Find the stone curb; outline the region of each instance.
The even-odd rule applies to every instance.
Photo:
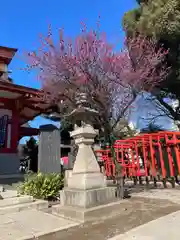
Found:
[[[20,196],[18,197],[6,198],[0,201],[0,209],[3,207],[13,206],[19,204],[29,203],[33,202],[33,197],[29,196]]]
[[[41,232],[27,236],[21,238],[15,239],[18,240],[33,240],[37,239],[37,240],[42,237],[50,234],[55,234],[66,229],[80,225],[79,223],[71,223],[73,224],[69,224],[66,226],[54,229],[51,231],[47,231]]]
[[[22,205],[22,203],[10,206],[0,208],[0,215],[3,215],[9,213],[13,213],[18,212],[29,209],[35,209],[39,210],[41,209],[48,208],[48,202],[46,201],[41,200],[37,200],[33,202],[23,203]]]

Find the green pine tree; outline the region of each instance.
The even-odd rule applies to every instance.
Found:
[[[161,86],[158,86],[158,92],[156,92],[157,97],[160,102],[170,113],[174,120],[180,120],[180,109],[178,108],[174,110],[162,100],[164,96],[170,96],[179,100],[180,100],[180,0],[137,0],[138,5],[135,9],[131,10],[124,15],[123,22],[123,26],[127,36],[131,36],[135,34],[141,34],[146,37],[151,38],[157,43],[157,47],[162,46],[169,50],[167,57],[168,66],[172,67],[171,68],[171,72],[167,79],[162,82]]]

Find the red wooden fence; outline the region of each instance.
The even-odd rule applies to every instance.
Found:
[[[114,145],[114,148],[118,164],[120,164],[122,168],[122,172],[123,176],[130,176],[134,177],[141,176],[151,176],[155,177],[159,175],[163,178],[174,177],[180,174],[180,132],[170,132],[164,131],[162,132],[147,134],[139,135],[132,138],[127,139],[123,140],[117,140]],[[104,163],[105,170],[106,176],[115,176],[116,172],[116,168],[110,150],[107,146],[107,150],[101,150],[95,151]]]

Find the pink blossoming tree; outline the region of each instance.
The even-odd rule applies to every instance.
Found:
[[[65,38],[62,30],[59,31],[59,39],[55,44],[50,25],[47,36],[41,36],[40,47],[37,51],[32,52],[27,55],[27,62],[28,60],[27,70],[31,70],[36,69],[38,73],[38,77],[42,84],[45,99],[52,105],[58,106],[57,110],[62,116],[70,112],[76,107],[75,100],[76,95],[82,92],[87,94],[88,102],[90,106],[98,111],[99,115],[96,121],[106,141],[113,145],[114,140],[110,137],[120,120],[125,117],[137,96],[139,94],[144,91],[150,91],[160,83],[166,77],[168,70],[163,62],[167,52],[162,48],[156,51],[154,43],[140,36],[132,39],[126,39],[122,51],[114,51],[113,46],[108,43],[105,34],[94,31],[87,31],[85,27],[81,33],[74,39],[69,38]]]
[[[69,38],[65,38],[62,30],[59,31],[59,40],[55,44],[52,34],[50,25],[47,36],[41,36],[39,50],[28,53],[27,58],[28,63],[27,68],[29,70],[37,69],[38,73],[38,77],[42,84],[42,88],[44,92],[44,96],[50,105],[58,105],[58,110],[62,116],[75,108],[75,96],[81,92],[86,92],[89,104],[99,112],[99,116],[98,121],[108,136],[113,132],[113,129],[124,116],[136,98],[138,94],[144,91],[150,91],[160,83],[166,77],[168,70],[163,62],[164,58],[167,53],[163,48],[156,51],[154,43],[145,39],[141,36],[131,39],[126,39],[122,51],[114,51],[113,46],[108,43],[105,34],[94,31],[86,31],[85,26],[79,36],[74,39]]]

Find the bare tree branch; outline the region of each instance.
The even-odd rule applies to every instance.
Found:
[[[90,106],[100,112],[96,122],[103,128],[107,135],[110,134],[117,125],[120,119],[125,116],[132,105],[138,94],[145,90],[150,91],[164,79],[168,73],[166,66],[162,63],[167,52],[163,49],[155,52],[155,45],[149,41],[140,36],[136,38],[126,40],[123,50],[115,52],[112,47],[107,41],[103,34],[98,34],[94,31],[87,32],[84,28],[82,33],[74,39],[66,39],[62,31],[60,31],[58,44],[54,43],[52,35],[51,27],[49,27],[48,34],[40,39],[41,45],[38,51],[29,53],[26,59],[28,63],[26,68],[29,72],[34,69],[38,72],[38,76],[42,84],[46,99],[49,103],[58,105],[59,111],[62,116],[76,107],[75,100],[76,95],[82,92],[87,94],[88,102]]]

